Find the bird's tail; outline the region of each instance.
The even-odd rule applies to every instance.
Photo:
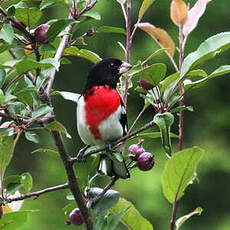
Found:
[[[98,169],[98,171],[99,173],[107,175],[111,177],[115,176],[118,178],[126,179],[130,177],[130,175],[127,167],[121,153],[117,153],[111,154],[112,153],[107,153],[102,155],[101,154]]]

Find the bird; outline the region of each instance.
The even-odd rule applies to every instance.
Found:
[[[82,141],[86,144],[86,149],[90,146],[99,146],[101,147],[110,146],[110,144],[123,136],[127,133],[127,117],[125,107],[121,96],[117,90],[117,85],[121,75],[131,69],[132,66],[128,63],[115,58],[106,58],[95,64],[89,72],[85,87],[81,95],[78,100],[77,107],[77,130]],[[98,168],[98,173],[107,175],[111,177],[122,178],[124,179],[129,178],[129,172],[123,159],[120,152],[112,153],[114,152],[110,149],[100,154],[100,158]],[[84,159],[84,152],[80,151],[77,157],[79,159]]]

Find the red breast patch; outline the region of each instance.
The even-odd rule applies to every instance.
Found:
[[[115,112],[120,105],[120,96],[116,90],[111,88],[108,86],[96,86],[89,90],[88,91],[86,95],[84,96],[85,100],[86,124],[87,123],[88,124],[91,131],[96,139],[100,139],[100,133],[98,127],[102,121],[106,120],[113,112]]]

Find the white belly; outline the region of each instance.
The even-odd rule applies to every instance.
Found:
[[[117,110],[105,120],[99,124],[99,130],[101,138],[99,139],[95,139],[94,135],[91,134],[88,124],[87,126],[85,120],[84,105],[85,107],[84,97],[80,97],[77,107],[77,126],[78,132],[82,140],[85,144],[92,145],[104,145],[123,136],[123,129],[120,123],[121,110],[121,106],[119,106]]]

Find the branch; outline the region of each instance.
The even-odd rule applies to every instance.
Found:
[[[64,184],[55,186],[43,189],[39,191],[29,193],[25,194],[22,195],[14,198],[11,198],[7,199],[7,202],[10,203],[10,202],[22,200],[27,199],[33,197],[38,198],[39,196],[44,194],[47,193],[59,190],[68,188],[69,187],[68,183],[66,183]]]
[[[87,157],[91,155],[105,150],[109,148],[107,147],[113,147],[117,146],[121,144],[132,137],[136,136],[139,133],[155,125],[154,121],[151,121],[149,122],[139,129],[135,131],[131,132],[128,134],[122,137],[116,141],[115,141],[108,146],[107,146],[94,150],[91,151],[86,153],[84,156]],[[71,161],[72,163],[77,162],[77,157],[73,157],[72,159],[71,157]]]
[[[56,131],[52,131],[51,133],[54,139],[55,143],[56,146],[59,152],[61,158],[64,164],[65,170],[66,171],[69,183],[69,188],[71,191],[77,203],[83,217],[85,225],[87,230],[93,230],[93,223],[91,215],[88,208],[87,207],[78,182],[76,178],[70,156],[67,153],[64,146],[60,133]]]

